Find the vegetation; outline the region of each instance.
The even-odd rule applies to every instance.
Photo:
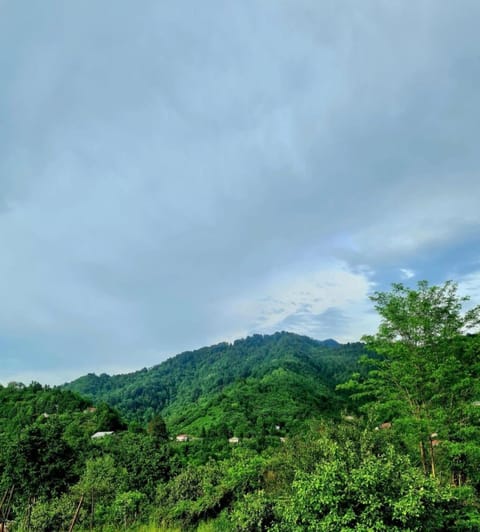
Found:
[[[75,519],[75,530],[253,531],[442,530],[463,531],[480,529],[480,336],[474,333],[480,322],[480,307],[463,312],[464,299],[459,296],[454,282],[434,287],[423,281],[414,289],[396,283],[390,292],[377,292],[371,297],[382,320],[377,334],[364,338],[364,344],[339,345],[334,342],[321,342],[288,333],[256,337],[181,354],[151,369],[117,377],[87,375],[62,389],[14,383],[0,389],[0,519],[7,518],[11,530],[53,531],[68,530]],[[175,440],[183,432],[187,441]]]
[[[238,384],[259,390],[269,386],[275,386],[275,369],[285,370],[291,378],[291,387],[295,386],[294,381],[308,379],[315,385],[309,392],[305,408],[310,409],[312,400],[320,400],[347,378],[357,369],[357,360],[364,347],[361,343],[341,345],[331,340],[320,342],[304,336],[283,332],[268,336],[256,335],[231,343],[223,343],[178,355],[154,367],[128,374],[113,376],[88,374],[67,385],[67,389],[75,391],[95,401],[104,401],[118,409],[127,420],[147,423],[155,413],[160,412],[173,419],[181,418],[184,410],[198,403],[200,408],[209,400],[218,403],[223,401],[222,395],[228,387],[233,395],[232,387]],[[284,373],[278,373],[278,380],[288,379]],[[248,419],[243,421],[249,425]]]

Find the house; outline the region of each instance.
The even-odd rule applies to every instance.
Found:
[[[392,427],[392,423],[390,422],[385,422],[380,425],[379,426],[378,428],[382,430],[389,429]]]
[[[95,407],[87,407],[84,411],[84,413],[92,413],[96,412],[97,408]]]
[[[176,436],[176,441],[179,442],[187,442],[189,440],[189,436],[186,434],[180,434]]]
[[[97,432],[90,437],[93,439],[102,438],[112,434],[115,432],[113,431],[101,431]]]
[[[239,442],[239,438],[237,437],[232,437],[228,439],[228,442],[231,444],[238,444]]]

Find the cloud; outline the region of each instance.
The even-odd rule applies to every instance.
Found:
[[[401,274],[403,279],[407,279],[407,280],[412,278],[415,277],[415,273],[413,270],[406,268],[401,268],[400,271]]]
[[[265,286],[255,288],[254,294],[234,302],[230,310],[236,317],[238,322],[246,323],[246,330],[262,333],[269,333],[279,330],[289,330],[319,338],[333,336],[342,341],[358,341],[363,334],[372,330],[378,323],[369,315],[370,305],[368,297],[372,284],[366,275],[349,271],[344,265],[338,265],[307,271],[297,271],[294,275],[290,272],[273,276]]]
[[[360,339],[361,334],[355,334],[350,336],[352,328],[352,316],[348,316],[343,310],[335,307],[331,307],[326,310],[318,314],[313,314],[310,312],[304,312],[300,309],[275,325],[275,329],[293,331],[310,336],[315,338],[326,339],[330,336],[346,341],[355,341]]]
[[[154,364],[170,354],[262,328],[289,327],[314,335],[353,339],[372,327],[366,297],[370,286],[380,289],[414,271],[416,277],[442,281],[447,274],[462,278],[478,269],[479,220],[477,199],[480,195],[478,140],[480,122],[478,40],[479,3],[467,1],[459,8],[425,0],[413,6],[401,3],[296,1],[224,3],[214,1],[165,4],[147,0],[140,7],[124,1],[90,2],[25,6],[20,2],[0,3],[0,117],[0,235],[3,249],[0,259],[0,339],[6,346],[1,356],[4,376],[39,371],[56,379],[73,371],[116,371],[138,361],[139,366]]]
[[[468,306],[469,307],[480,305],[480,267],[479,269],[468,274],[462,277],[458,281],[458,290],[460,294],[464,296],[468,296],[470,299]]]

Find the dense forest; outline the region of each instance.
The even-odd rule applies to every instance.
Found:
[[[322,342],[290,333],[261,335],[180,354],[154,367],[123,376],[88,375],[59,388],[13,382],[0,389],[0,522],[6,522],[10,531],[112,530],[215,531],[271,531],[480,530],[480,359],[480,307],[463,310],[467,299],[459,296],[454,282],[435,287],[421,281],[414,289],[395,283],[389,292],[377,292],[371,297],[382,320],[376,335],[365,336],[362,343],[342,345],[330,340]]]
[[[271,416],[285,418],[282,423],[327,409],[339,410],[334,404],[336,399],[334,391],[337,384],[345,381],[358,367],[357,362],[364,349],[361,343],[342,345],[332,340],[320,342],[304,336],[283,332],[269,336],[257,335],[231,343],[223,343],[178,355],[156,366],[129,374],[113,376],[88,374],[64,387],[96,401],[104,401],[118,409],[127,420],[146,423],[157,412],[169,418],[169,425],[176,430],[186,430],[204,410],[204,419],[199,419],[197,424],[207,429],[223,423],[221,413],[228,413],[230,429],[237,429],[234,420],[238,418],[238,430],[251,430],[260,418],[264,420],[268,410]],[[282,390],[285,397],[271,395],[273,389]],[[283,412],[290,402],[296,412]]]

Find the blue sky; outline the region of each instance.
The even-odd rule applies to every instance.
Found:
[[[480,90],[479,2],[441,2],[277,0],[273,1],[83,2],[0,0],[0,383],[15,380],[59,383],[91,371],[122,372],[152,365],[180,351],[251,334],[285,329],[316,337],[352,341],[376,329],[377,320],[367,295],[400,280],[411,284],[422,278],[436,284],[450,278],[480,303],[480,176]]]

